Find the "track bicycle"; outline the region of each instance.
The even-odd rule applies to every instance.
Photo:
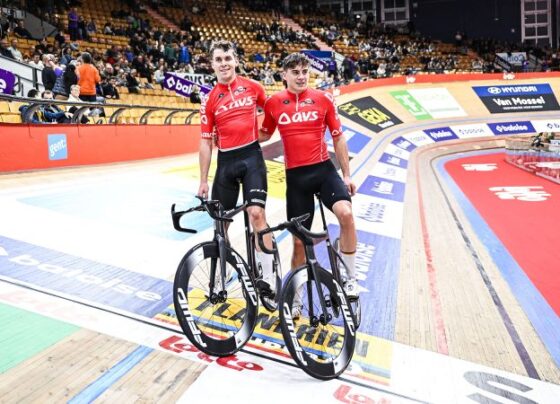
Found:
[[[348,366],[352,358],[356,341],[356,334],[359,323],[360,309],[359,298],[354,302],[355,312],[342,287],[342,278],[339,268],[344,265],[340,256],[330,242],[323,210],[320,203],[324,228],[324,232],[314,233],[306,229],[302,223],[309,217],[308,213],[257,233],[262,251],[271,252],[262,244],[262,236],[267,233],[282,230],[287,230],[303,242],[306,259],[305,265],[293,270],[287,278],[281,292],[279,307],[281,328],[286,345],[291,355],[300,368],[310,375],[318,379],[327,380],[338,377]],[[332,273],[321,267],[317,261],[314,250],[314,241],[328,239],[327,245]]]
[[[174,228],[181,232],[196,233],[196,230],[184,227],[180,223],[181,217],[195,211],[205,211],[214,221],[214,235],[212,240],[200,243],[189,250],[180,262],[175,276],[173,288],[174,307],[179,324],[190,342],[203,352],[215,356],[229,356],[241,349],[251,336],[257,321],[259,298],[265,308],[271,312],[277,310],[282,280],[280,262],[273,237],[273,270],[275,283],[270,290],[260,290],[256,286],[262,278],[262,270],[256,259],[255,252],[255,238],[250,226],[245,204],[225,212],[220,202],[196,197],[201,201],[199,205],[184,211],[176,211],[174,203],[170,209]],[[226,230],[226,223],[232,222],[235,214],[244,211],[245,234],[247,261],[231,246]]]

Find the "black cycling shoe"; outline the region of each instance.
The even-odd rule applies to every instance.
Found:
[[[258,289],[260,294],[265,297],[268,298],[273,299],[275,296],[275,291],[273,291],[270,284],[262,279],[257,279],[256,284],[257,289]]]

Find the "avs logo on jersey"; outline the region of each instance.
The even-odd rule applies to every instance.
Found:
[[[235,90],[234,91],[234,95],[238,95],[246,91],[247,89],[246,87],[240,86]]]
[[[220,98],[224,97],[225,94],[224,93],[220,93],[218,96],[218,98]]]
[[[310,111],[308,112],[296,112],[291,115],[285,112],[280,115],[278,119],[278,125],[285,125],[293,123],[297,123],[315,121],[319,119],[318,111]]]
[[[287,105],[291,102],[290,101],[286,99],[286,100],[283,101],[283,104]]]

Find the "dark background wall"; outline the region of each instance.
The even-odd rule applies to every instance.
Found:
[[[515,42],[521,42],[521,11],[520,0],[411,0],[411,18],[417,30],[425,35],[448,42],[452,41],[457,30],[465,32],[470,39],[488,37]]]

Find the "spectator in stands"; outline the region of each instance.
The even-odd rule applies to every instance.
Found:
[[[38,69],[42,70],[44,67],[43,63],[42,63],[40,54],[36,52],[36,53],[33,54],[32,59],[28,64],[33,67]]]
[[[68,30],[70,37],[71,41],[75,41],[79,39],[79,29],[78,25],[79,21],[79,16],[76,7],[73,7],[68,14]]]
[[[166,71],[165,66],[165,64],[160,64],[156,71],[154,73],[154,80],[156,83],[161,85],[163,89],[163,83],[165,76]]]
[[[57,76],[52,92],[56,98],[56,99],[60,99],[64,100],[68,98],[68,94],[65,89],[64,84],[64,73],[62,73]],[[50,94],[50,90],[45,90],[49,91]]]
[[[57,43],[58,43],[59,47],[63,47],[66,41],[66,38],[64,34],[64,32],[62,29],[58,31],[54,38]]]
[[[137,71],[133,68],[126,76],[126,85],[130,93],[134,93],[138,95],[140,87],[140,83],[137,76]]]
[[[78,83],[80,87],[80,99],[87,102],[96,102],[96,84],[100,82],[101,80],[99,72],[96,67],[92,65],[92,57],[90,53],[84,52],[81,57],[82,64],[77,69],[78,79]]]
[[[191,93],[189,97],[190,98],[190,102],[194,104],[199,104],[201,103],[201,99],[200,88],[198,85],[194,85],[193,87],[193,91]]]
[[[47,38],[42,38],[40,42],[36,45],[35,46],[35,52],[39,53],[41,56],[46,53],[47,53],[47,49],[48,43],[46,39]]]
[[[8,47],[8,43],[7,39],[4,38],[0,40],[0,55],[11,59],[15,59]]]
[[[63,75],[64,94],[67,98],[70,94],[70,90],[72,86],[78,84],[78,77],[76,73],[77,61],[72,61],[67,67]]]
[[[83,40],[88,41],[90,40],[89,35],[87,31],[86,24],[86,22],[83,16],[79,16],[78,23],[78,31],[79,39]]]
[[[108,35],[114,35],[112,24],[111,22],[108,22],[104,25],[103,34]]]
[[[120,99],[120,95],[117,88],[116,87],[117,81],[115,77],[105,77],[103,81],[102,82],[101,87],[103,95],[106,99]]]
[[[80,103],[85,102],[81,98],[80,89],[80,85],[73,85],[70,89],[70,94],[67,101],[72,102]],[[81,118],[80,123],[84,124],[90,121],[88,117],[95,117],[99,115],[102,110],[95,108],[93,109],[87,109],[84,113]],[[78,110],[78,106],[71,106],[67,111],[73,114]]]
[[[20,62],[23,62],[23,57],[21,52],[18,48],[18,40],[14,38],[14,39],[11,40],[11,45],[8,49],[11,53],[14,59]]]
[[[16,27],[14,29],[14,34],[18,37],[28,39],[33,39],[33,38],[30,32],[25,28],[23,20],[19,20]]]
[[[86,25],[86,29],[88,36],[90,36],[96,34],[97,30],[96,24],[94,19],[92,19],[88,21]]]
[[[46,90],[52,90],[55,84],[57,76],[54,70],[55,66],[54,57],[52,54],[44,54],[43,57],[43,63],[44,67],[42,71],[42,82]]]
[[[28,108],[32,106],[33,102],[29,103],[31,104],[26,105],[24,104],[19,107],[20,114],[21,116],[22,122],[26,123],[26,122],[30,123],[39,124],[44,123],[42,111],[38,108],[28,122],[26,119],[26,115]],[[36,99],[40,98],[39,95],[39,91],[35,89],[30,89],[27,94],[27,99]]]
[[[46,104],[41,107],[43,114],[43,118],[45,122],[50,123],[70,123],[72,115],[70,112],[66,112],[61,109],[58,105],[54,104]],[[53,100],[53,93],[49,90],[45,90],[42,94],[42,99]]]

